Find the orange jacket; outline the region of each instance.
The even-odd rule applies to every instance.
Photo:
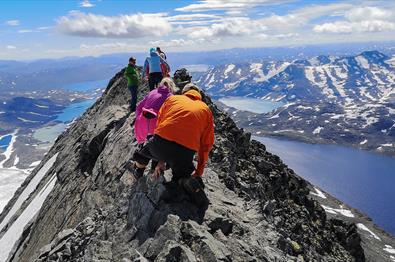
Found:
[[[213,116],[211,111],[205,103],[201,101],[202,98],[198,91],[191,90],[181,95],[173,95],[166,99],[160,110],[158,115],[157,126],[154,133],[163,138],[177,143],[197,152],[198,152],[198,164],[195,173],[198,176],[202,176],[205,164],[206,164],[210,152],[214,143],[214,129]]]

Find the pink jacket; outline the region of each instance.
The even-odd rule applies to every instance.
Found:
[[[156,89],[152,90],[138,105],[136,110],[135,131],[135,136],[139,144],[145,142],[148,135],[153,135],[156,127],[157,117],[149,119],[144,116],[144,112],[154,113],[157,115],[161,106],[168,97],[172,95],[169,89],[165,86],[161,86]]]

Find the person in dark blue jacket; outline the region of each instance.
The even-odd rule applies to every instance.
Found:
[[[155,48],[151,48],[150,51],[150,56],[146,58],[144,65],[142,77],[144,78],[148,77],[149,86],[151,91],[156,88],[161,81],[163,77],[162,67],[162,63],[166,67],[168,72],[170,71],[170,68],[167,62],[161,57],[159,55],[156,51]]]

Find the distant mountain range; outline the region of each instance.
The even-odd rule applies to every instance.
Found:
[[[355,56],[319,56],[308,59],[299,59],[291,61],[271,61],[259,63],[228,64],[212,68],[198,79],[198,83],[211,94],[217,96],[243,96],[259,98],[265,100],[282,101],[285,105],[267,114],[250,114],[246,119],[245,115],[238,120],[240,125],[260,134],[281,135],[316,142],[347,144],[392,155],[395,155],[395,57],[390,57],[377,51],[367,51]]]
[[[12,90],[46,90],[56,88],[62,88],[68,84],[107,79],[126,65],[129,57],[132,56],[137,57],[137,65],[143,65],[145,59],[148,54],[149,47],[147,47],[147,52],[137,52],[123,53],[104,55],[96,57],[67,57],[59,59],[44,59],[32,61],[22,61],[0,60],[0,93],[6,92]],[[173,72],[178,68],[182,67],[186,67],[192,71],[196,70],[196,65],[202,66],[216,66],[229,63],[244,63],[253,61],[258,62],[272,60],[284,60],[307,59],[320,54],[345,55],[350,55],[373,48],[387,54],[395,54],[395,42],[386,42],[384,43],[364,43],[334,44],[280,47],[248,48],[240,48],[211,51],[185,52],[167,52],[167,56]],[[167,51],[165,47],[163,51]]]

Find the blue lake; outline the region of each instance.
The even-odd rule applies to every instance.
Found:
[[[277,102],[266,100],[259,99],[255,98],[239,97],[223,97],[218,100],[227,106],[236,108],[236,109],[248,111],[255,113],[266,113],[271,111],[277,108],[282,106],[284,104],[281,102]]]
[[[12,135],[7,135],[3,136],[0,140],[0,148],[6,150],[4,149],[8,149],[7,148],[10,143],[12,139]]]
[[[104,88],[106,87],[108,83],[108,79],[104,80],[101,80],[89,81],[77,83],[69,84],[63,87],[66,89],[68,89],[74,91],[80,91],[80,92],[92,90],[100,88]]]
[[[74,103],[73,103],[64,109],[63,112],[58,115],[56,120],[58,121],[65,122],[69,122],[73,120],[74,118],[78,117],[84,113],[96,100],[94,99],[89,99],[91,100],[86,100],[82,102]]]
[[[375,223],[393,235],[395,235],[395,192],[394,188],[395,182],[395,159],[361,150],[335,145],[315,145],[298,142],[265,137],[254,137],[254,139],[259,141],[266,145],[268,151],[280,156],[284,162],[298,174],[313,184],[319,187],[347,204],[360,210],[372,218]]]

